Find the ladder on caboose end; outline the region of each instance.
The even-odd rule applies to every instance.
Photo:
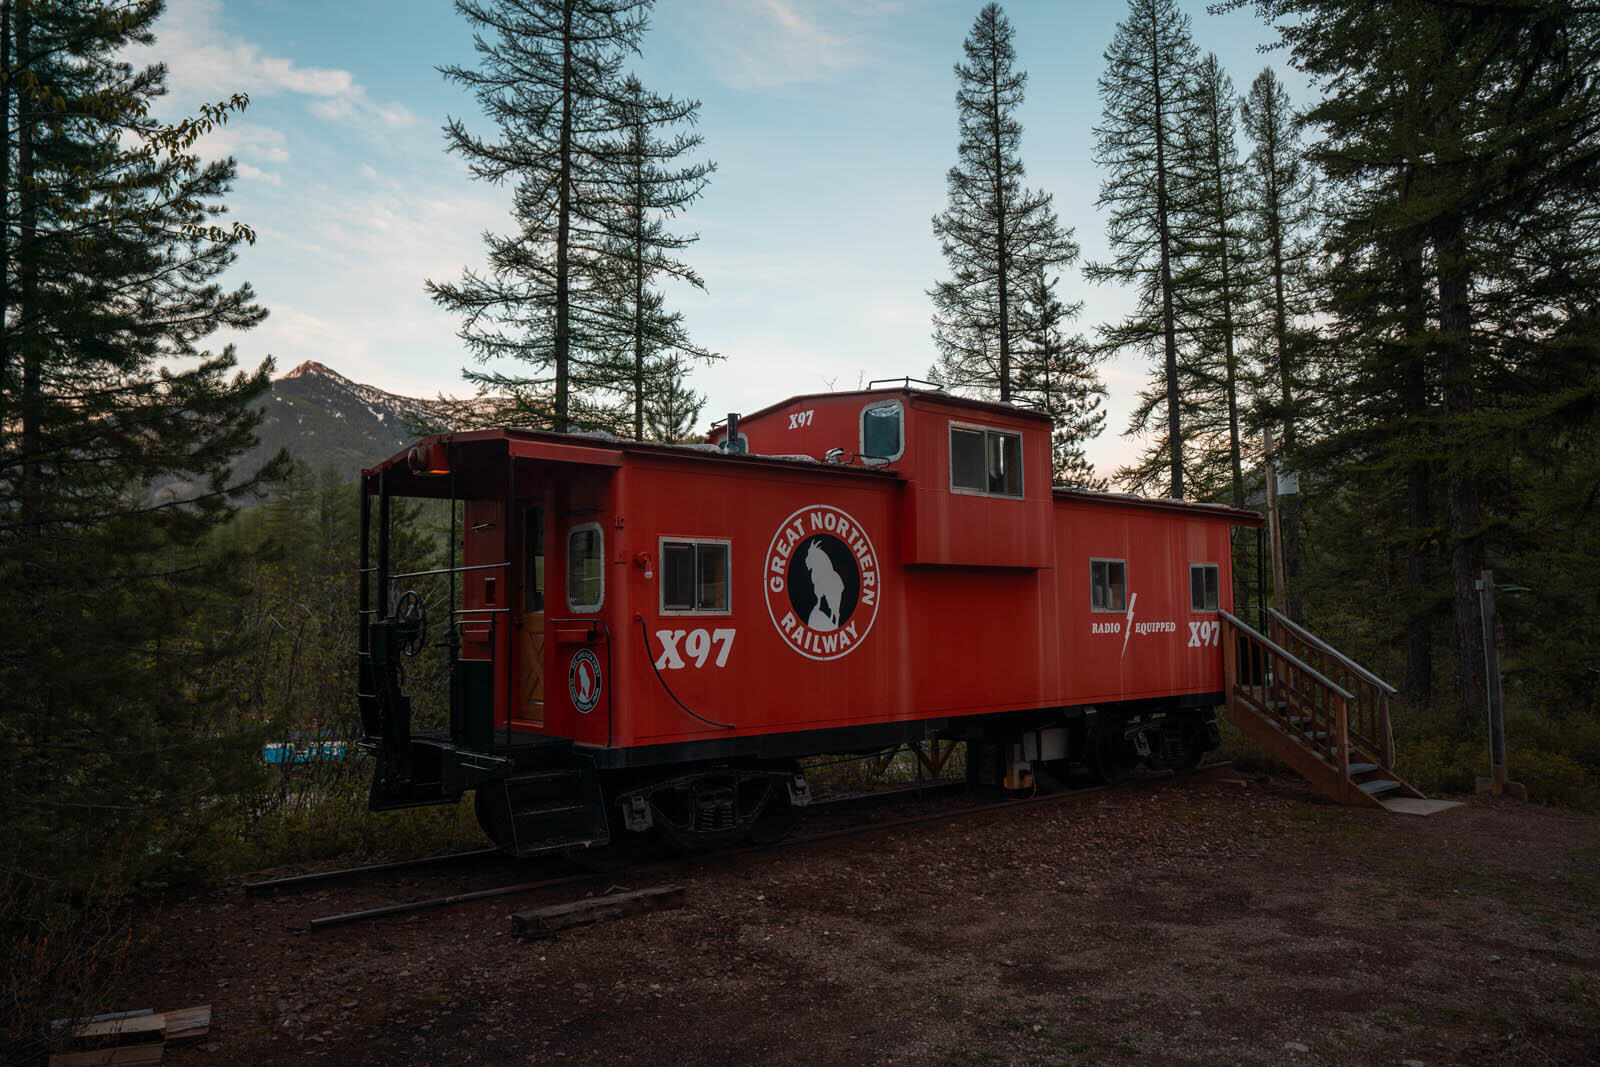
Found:
[[[1424,795],[1393,772],[1393,738],[1389,702],[1395,691],[1391,686],[1282,614],[1268,609],[1270,638],[1225,611],[1220,611],[1228,718],[1245,734],[1330,797],[1342,804],[1379,806],[1398,811],[1415,810]]]

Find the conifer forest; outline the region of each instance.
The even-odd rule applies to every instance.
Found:
[[[1486,654],[1498,651],[1510,775],[1536,804],[1592,814],[1600,805],[1600,8],[1580,0],[1132,0],[1074,11],[1077,32],[1104,45],[1090,106],[1050,98],[1029,75],[1054,67],[1057,43],[1029,28],[1035,8],[1016,0],[964,8],[965,37],[945,40],[938,111],[947,133],[940,197],[897,200],[924,236],[913,334],[924,355],[893,374],[1048,415],[1053,485],[1276,511],[1276,542],[1235,531],[1233,601],[1247,618],[1271,603],[1392,683],[1396,771],[1431,796],[1469,796],[1488,771]],[[248,168],[232,155],[260,103],[240,86],[173,113],[167,63],[150,59],[174,16],[166,0],[0,0],[0,990],[0,1062],[43,1062],[62,1034],[51,1022],[102,1012],[137,961],[134,918],[151,901],[285,863],[368,860],[482,846],[469,804],[373,816],[355,696],[360,522],[356,482],[308,447],[249,462],[276,377],[314,354],[254,344],[278,297],[248,280],[286,227],[229,208]],[[417,276],[404,298],[450,320],[456,346],[432,357],[460,387],[409,418],[403,436],[506,426],[676,444],[707,442],[713,384],[752,373],[715,332],[725,262],[704,251],[729,228],[703,219],[750,144],[712,136],[716,99],[668,65],[658,24],[679,0],[453,0],[473,51],[428,59],[460,110],[423,116],[458,194],[505,201],[460,269]],[[456,513],[432,501],[397,501],[408,524],[390,551],[411,570],[445,567]],[[1090,138],[1095,189],[1052,188],[1033,159],[1068,126]],[[1252,18],[1271,46],[1233,69],[1205,46],[1207,19]],[[1222,755],[1244,769],[1283,770],[1225,725]],[[408,668],[412,693],[448,693],[443,654]],[[797,372],[768,398],[821,391]],[[1499,618],[1484,624],[1484,573],[1491,572]],[[1110,466],[1085,450],[1111,440],[1124,459]]]

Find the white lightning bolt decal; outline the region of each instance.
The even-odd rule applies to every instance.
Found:
[[[1137,593],[1133,593],[1130,597],[1125,618],[1124,643],[1121,654],[1125,657],[1126,650],[1129,638],[1131,637],[1134,614],[1134,610],[1137,598]]]

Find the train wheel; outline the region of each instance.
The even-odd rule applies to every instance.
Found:
[[[774,844],[786,838],[798,824],[802,816],[800,809],[793,806],[786,795],[778,795],[778,790],[774,786],[774,794],[752,826],[747,838],[750,843],[758,845]]]
[[[1124,724],[1120,720],[1100,718],[1095,724],[1086,740],[1085,764],[1095,781],[1113,786],[1126,780],[1138,761],[1138,754],[1134,747],[1123,735]]]
[[[1199,766],[1207,750],[1205,746],[1205,730],[1202,726],[1194,725],[1184,731],[1185,752],[1181,760],[1177,765],[1175,769],[1180,772],[1192,771]]]

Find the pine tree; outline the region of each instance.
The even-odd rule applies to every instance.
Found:
[[[1079,251],[1070,230],[1063,231],[1047,194],[1026,189],[1019,151],[1022,128],[1014,115],[1022,103],[1027,74],[1015,69],[1014,30],[996,3],[983,7],[962,47],[967,61],[955,65],[958,87],[956,99],[960,132],[957,162],[947,174],[948,208],[931,221],[952,276],[928,292],[934,304],[934,339],[939,352],[938,381],[1010,402],[1014,388],[1013,339],[1017,326],[1021,291],[1036,270],[1052,270],[1075,260]]]
[[[650,370],[650,376],[655,385],[647,397],[644,410],[646,439],[666,443],[683,443],[695,438],[695,423],[699,420],[707,398],[688,386],[685,366],[676,355],[661,356]]]
[[[1441,591],[1453,620],[1461,729],[1475,721],[1482,706],[1482,633],[1475,582],[1489,554],[1507,552],[1501,522],[1522,496],[1504,446],[1547,416],[1538,385],[1553,380],[1552,353],[1590,341],[1573,309],[1592,306],[1589,269],[1598,248],[1589,206],[1600,177],[1600,80],[1600,17],[1558,0],[1509,8],[1490,3],[1318,4],[1296,1],[1266,5],[1299,65],[1324,83],[1327,96],[1307,114],[1326,136],[1316,152],[1337,192],[1331,247],[1337,259],[1331,300],[1362,364],[1340,384],[1366,417],[1345,419],[1327,451],[1370,481],[1379,464],[1428,476],[1407,481],[1412,515],[1441,503],[1450,580]],[[1401,432],[1381,432],[1386,414]]]
[[[1065,337],[1062,332],[1063,323],[1077,316],[1082,304],[1064,305],[1056,292],[1057,279],[1048,275],[1042,267],[1033,272],[1021,294],[1017,354],[1017,382],[1013,397],[1049,415],[1054,423],[1052,434],[1052,472],[1054,484],[1102,490],[1107,487],[1085,455],[1084,444],[1103,433],[1105,419],[1103,404],[1106,392],[1095,367],[1093,350],[1080,335]]]
[[[473,26],[480,67],[441,67],[446,79],[471,90],[500,135],[492,140],[472,134],[461,120],[452,118],[444,129],[449,149],[465,158],[474,177],[497,184],[514,180],[513,215],[518,229],[509,235],[486,234],[488,272],[467,270],[459,283],[425,282],[435,302],[464,318],[459,335],[474,359],[487,365],[513,359],[529,369],[517,374],[492,369],[466,372],[467,380],[510,395],[525,421],[559,430],[615,419],[605,394],[619,386],[614,338],[618,322],[614,295],[607,283],[612,264],[609,245],[619,227],[614,149],[623,129],[617,114],[628,102],[622,71],[626,58],[638,50],[653,0],[456,0],[456,10]]]
[[[1252,283],[1249,260],[1245,252],[1247,222],[1244,194],[1245,174],[1237,152],[1237,97],[1215,54],[1209,54],[1195,67],[1194,107],[1181,131],[1181,156],[1190,162],[1190,169],[1175,174],[1174,194],[1179,271],[1175,281],[1179,318],[1190,342],[1187,399],[1198,400],[1198,417],[1188,420],[1188,436],[1201,451],[1213,454],[1222,477],[1207,479],[1209,485],[1226,485],[1227,498],[1236,508],[1244,505],[1240,397],[1242,382],[1239,342],[1245,331],[1245,293]]]
[[[1240,108],[1243,127],[1254,146],[1246,163],[1246,203],[1255,273],[1247,289],[1255,377],[1259,383],[1260,420],[1275,429],[1275,452],[1291,464],[1295,462],[1304,374],[1302,367],[1315,338],[1308,325],[1315,258],[1315,187],[1313,170],[1302,156],[1297,119],[1289,95],[1270,67],[1258,74]],[[1285,594],[1290,616],[1298,616],[1302,550],[1300,501],[1293,497],[1280,498],[1284,568],[1289,588]]]
[[[1313,281],[1315,190],[1314,173],[1303,157],[1297,119],[1289,95],[1271,68],[1266,68],[1257,76],[1240,108],[1243,127],[1253,146],[1246,167],[1246,201],[1259,276],[1252,285],[1252,318],[1256,325],[1259,368],[1268,382],[1263,417],[1278,428],[1283,450],[1291,456],[1295,449],[1302,352],[1310,343],[1300,324],[1309,313]]]
[[[717,357],[691,342],[680,313],[666,311],[664,295],[654,286],[664,276],[704,290],[704,282],[690,267],[672,256],[698,239],[696,235],[676,235],[668,231],[666,221],[700,196],[715,165],[710,163],[679,164],[679,160],[702,143],[700,135],[680,133],[668,139],[660,136],[663,128],[694,122],[699,102],[665,99],[649,94],[634,76],[624,81],[614,120],[622,134],[611,151],[614,187],[621,212],[604,247],[611,270],[608,281],[626,315],[609,331],[625,351],[625,380],[630,386],[633,439],[644,440],[649,396],[659,388],[681,389],[681,383],[655,380],[646,372],[654,366],[681,375],[683,359],[706,361]]]
[[[1109,210],[1108,237],[1115,257],[1109,262],[1087,264],[1085,274],[1090,280],[1136,285],[1139,298],[1138,310],[1122,323],[1102,327],[1104,351],[1139,350],[1160,358],[1159,387],[1165,409],[1170,495],[1184,497],[1184,440],[1175,298],[1174,178],[1186,165],[1179,156],[1180,132],[1195,107],[1193,77],[1196,50],[1190,35],[1190,21],[1173,0],[1129,0],[1129,17],[1119,25],[1105,56],[1107,67],[1098,84],[1104,107],[1102,122],[1096,128],[1096,162],[1109,170],[1096,205]]]
[[[249,773],[248,738],[230,732],[213,672],[227,642],[195,625],[197,611],[234,588],[236,557],[205,558],[199,545],[229,515],[238,496],[282,472],[282,457],[260,472],[230,472],[229,463],[253,443],[251,402],[268,386],[270,362],[250,374],[236,373],[233,349],[211,354],[202,345],[219,328],[248,329],[265,317],[248,284],[226,290],[218,279],[253,235],[245,226],[221,226],[222,198],[235,174],[232,160],[205,163],[188,151],[195,139],[246,103],[236,96],[171,127],[149,118],[151,102],[164,92],[164,67],[134,68],[118,56],[129,45],[150,43],[161,3],[120,5],[5,3],[0,5],[0,477],[0,766],[0,863],[42,884],[78,889],[124,860],[128,877],[145,877],[155,864],[182,865],[207,797],[223,795]]]

